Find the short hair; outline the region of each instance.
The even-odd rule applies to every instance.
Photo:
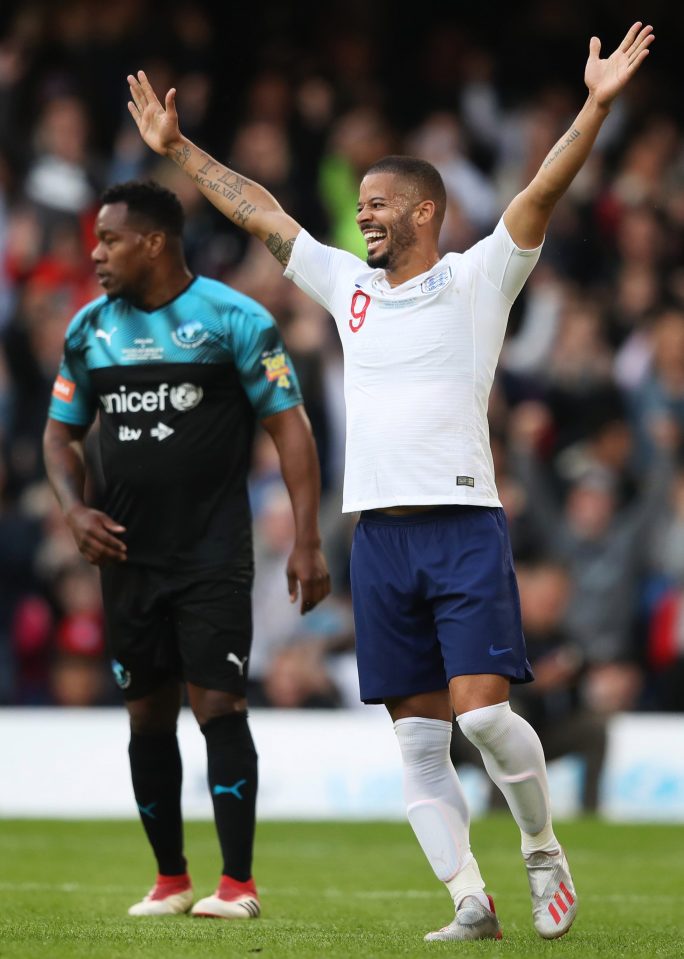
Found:
[[[106,189],[101,196],[100,201],[102,205],[106,204],[125,203],[131,216],[144,221],[151,227],[170,235],[180,237],[183,231],[184,221],[184,210],[176,194],[153,180],[145,181],[129,181],[113,185]]]
[[[435,217],[437,226],[441,226],[446,210],[447,195],[443,180],[437,169],[429,162],[416,157],[403,155],[390,155],[380,159],[372,164],[366,171],[366,175],[374,173],[387,173],[396,175],[415,184],[422,198],[432,200],[435,204]]]

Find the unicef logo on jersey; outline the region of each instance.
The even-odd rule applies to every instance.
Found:
[[[201,322],[194,320],[181,325],[171,334],[173,342],[182,349],[195,349],[202,345],[209,338],[209,332],[205,330]]]
[[[203,391],[202,387],[189,383],[184,383],[170,388],[170,402],[173,408],[179,411],[185,411],[190,410],[198,406],[202,400],[203,396]]]

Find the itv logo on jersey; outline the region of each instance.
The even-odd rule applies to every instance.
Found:
[[[120,386],[118,391],[102,395],[100,399],[105,412],[110,414],[119,413],[155,412],[167,410],[167,401],[172,408],[178,411],[186,411],[194,408],[199,405],[203,398],[203,387],[191,383],[187,383],[171,386],[167,383],[160,383],[156,390],[138,391],[133,390],[129,391],[125,385]]]

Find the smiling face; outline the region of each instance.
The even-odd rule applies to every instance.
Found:
[[[131,220],[126,202],[104,204],[98,213],[95,229],[97,243],[91,254],[95,267],[95,271],[101,286],[107,294],[114,297],[119,296],[135,301],[140,300],[147,285],[153,250],[157,250],[159,233],[141,233],[140,225]]]
[[[369,266],[394,271],[398,265],[417,245],[418,240],[414,216],[418,200],[414,190],[399,176],[389,173],[370,173],[361,181],[356,219],[367,244],[367,262]]]

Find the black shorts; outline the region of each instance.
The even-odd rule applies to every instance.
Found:
[[[127,700],[140,699],[173,677],[207,689],[225,691],[244,697],[252,635],[251,589],[253,577],[251,567],[174,571],[130,564],[103,567],[101,575],[107,644],[116,681]]]

